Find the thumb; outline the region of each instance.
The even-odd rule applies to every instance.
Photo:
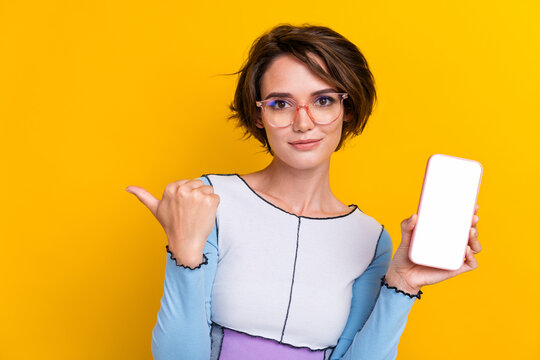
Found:
[[[409,246],[414,228],[415,228],[418,217],[416,213],[412,215],[407,219],[403,220],[401,224],[402,240],[402,245],[407,246]]]
[[[157,211],[158,205],[160,201],[157,199],[145,189],[141,187],[135,186],[128,186],[125,190],[130,193],[135,195],[152,213],[155,217]]]

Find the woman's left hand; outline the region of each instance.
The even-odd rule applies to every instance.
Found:
[[[469,240],[466,252],[466,257],[462,266],[456,270],[448,270],[440,269],[419,265],[412,262],[408,256],[411,237],[418,218],[417,214],[413,214],[410,218],[403,220],[401,224],[402,238],[401,244],[396,251],[386,274],[385,279],[389,286],[394,286],[399,289],[411,294],[416,294],[422,286],[437,283],[468,271],[478,268],[478,263],[474,255],[481,251],[481,246],[478,240],[478,231],[476,226],[479,220],[477,213],[478,209],[478,205],[476,204],[471,228],[469,234]]]

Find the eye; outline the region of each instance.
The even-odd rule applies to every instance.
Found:
[[[322,96],[318,98],[317,98],[314,103],[315,105],[324,107],[329,106],[335,103],[336,101],[335,99],[330,96]]]
[[[281,100],[278,99],[274,100],[273,100],[267,103],[267,106],[273,110],[278,110],[285,109],[292,106],[293,105],[289,102],[285,100]]]

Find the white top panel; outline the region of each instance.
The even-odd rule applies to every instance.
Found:
[[[314,350],[335,346],[345,326],[350,310],[353,283],[365,270],[373,259],[382,227],[378,222],[355,207],[347,214],[339,217],[323,218],[298,217],[279,208],[260,197],[237,174],[213,175],[207,175],[220,199],[217,215],[219,261],[212,291],[212,321],[220,325],[250,334],[276,340],[298,347],[308,347]]]

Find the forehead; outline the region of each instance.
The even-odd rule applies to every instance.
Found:
[[[312,72],[310,68],[305,64],[292,55],[288,54],[282,54],[274,59],[267,68],[261,79],[261,97],[263,98],[271,92],[288,92],[297,97],[302,97],[310,94],[315,91],[326,88],[331,88],[332,86]],[[312,56],[313,59],[318,62],[321,67],[326,71],[326,67],[320,58]]]

